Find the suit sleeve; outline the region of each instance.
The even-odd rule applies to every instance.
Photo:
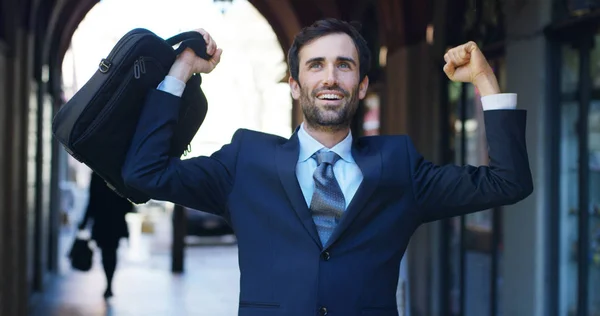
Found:
[[[407,138],[407,149],[410,165],[410,172],[412,180],[414,197],[422,215],[422,221],[427,222],[462,215],[503,205],[513,204],[529,196],[533,191],[533,184],[529,164],[525,138],[526,120],[526,110],[490,110],[484,112],[484,118],[489,155],[489,166],[460,166],[452,165],[438,166],[423,158],[417,151],[411,141]]]
[[[168,201],[191,208],[224,216],[227,211],[227,198],[232,189],[235,176],[238,151],[242,136],[241,130],[236,132],[231,143],[226,145],[210,156],[201,156],[183,160],[178,157],[170,157],[168,154],[174,127],[177,121],[181,99],[167,92],[153,89],[148,95],[122,170],[123,179],[127,185],[140,191],[157,200]]]

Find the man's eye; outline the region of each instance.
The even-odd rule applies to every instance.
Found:
[[[318,63],[314,63],[310,65],[310,68],[320,68],[321,66],[322,65]]]
[[[347,63],[341,63],[340,66],[342,68],[350,68],[350,65]]]

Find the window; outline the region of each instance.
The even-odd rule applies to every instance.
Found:
[[[500,208],[496,208],[446,220],[443,224],[441,242],[442,246],[440,299],[442,303],[442,308],[444,315],[501,315],[502,287],[502,274],[500,269],[503,253],[502,220]],[[445,160],[461,165],[467,164],[478,165],[487,164],[488,155],[483,113],[478,94],[473,85],[448,82],[447,94],[441,97],[446,101],[442,113],[446,113],[447,119],[452,128],[451,134],[444,132],[443,137],[448,137],[442,150],[448,152]],[[447,46],[453,46],[464,43],[466,39],[476,41],[485,54],[497,75],[501,88],[504,87],[505,70],[503,41],[505,37],[504,17],[501,0],[475,0],[465,2],[464,11],[455,10],[448,15],[447,27],[454,31],[448,31]]]
[[[445,296],[449,303],[445,312],[449,315],[501,315],[501,291],[502,275],[499,268],[502,258],[502,218],[499,208],[470,214],[460,217],[455,217],[448,220],[448,235],[443,238],[449,242],[449,254],[444,263],[448,266],[446,278],[448,283]],[[469,164],[474,165],[484,165],[488,163],[488,152],[483,115],[483,111],[478,92],[473,85],[450,82],[448,87],[451,120],[455,129],[451,141],[454,153],[454,162],[459,165]],[[497,75],[502,86],[505,68],[503,58],[490,59],[490,63]]]
[[[557,137],[559,154],[558,159],[559,173],[557,186],[558,198],[558,214],[553,220],[557,225],[558,258],[558,263],[554,271],[558,283],[556,296],[559,300],[554,303],[559,315],[600,315],[600,298],[597,294],[600,288],[600,129],[600,50],[597,46],[600,42],[600,33],[592,38],[582,38],[576,43],[591,43],[585,39],[594,41],[595,45],[575,45],[569,42],[561,43],[561,61],[560,88],[556,93],[558,103],[556,125],[560,127]]]

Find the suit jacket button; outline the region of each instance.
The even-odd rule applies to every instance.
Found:
[[[322,253],[322,258],[326,261],[328,261],[330,258],[330,253],[326,251]]]
[[[326,307],[320,307],[319,311],[319,315],[321,316],[325,316],[328,315],[328,312]]]

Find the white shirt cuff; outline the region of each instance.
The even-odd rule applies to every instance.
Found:
[[[164,80],[160,83],[157,89],[174,95],[178,97],[181,97],[183,93],[186,86],[186,84],[182,81],[172,76],[166,76]]]
[[[498,94],[494,94],[481,97],[482,107],[484,111],[489,110],[497,110],[516,109],[517,103],[517,93],[500,93]]]

